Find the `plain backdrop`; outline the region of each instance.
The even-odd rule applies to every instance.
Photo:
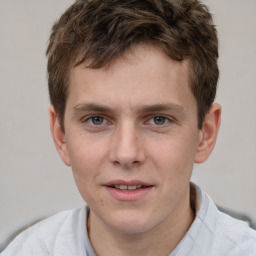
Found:
[[[49,216],[59,211],[80,206],[84,203],[79,194],[72,177],[72,171],[61,162],[52,142],[49,127],[48,109],[49,105],[46,76],[46,64],[45,51],[52,24],[73,1],[69,0],[0,0],[0,140],[0,249],[13,233],[24,226],[38,219]],[[240,212],[244,212],[256,218],[256,96],[256,0],[210,0],[204,1],[210,8],[219,32],[220,44],[220,79],[217,100],[223,107],[221,128],[215,150],[207,162],[203,164],[195,166],[192,179],[208,192],[218,204]]]

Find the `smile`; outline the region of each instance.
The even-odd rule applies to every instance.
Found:
[[[110,186],[113,188],[123,190],[134,190],[144,188],[148,187],[147,186],[139,185],[113,185],[115,186]]]
[[[147,195],[153,189],[154,185],[147,183],[139,181],[128,181],[116,180],[108,183],[104,185],[110,195],[114,198],[121,201],[135,201],[141,199]]]

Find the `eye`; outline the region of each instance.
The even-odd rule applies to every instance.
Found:
[[[169,119],[163,116],[155,116],[149,120],[149,123],[155,125],[159,126],[164,125],[169,121],[170,121]]]
[[[89,124],[97,126],[105,124],[107,122],[105,118],[101,116],[93,116],[91,117],[90,117],[86,120]]]

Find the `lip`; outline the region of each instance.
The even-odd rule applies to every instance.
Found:
[[[108,182],[103,185],[112,197],[118,200],[123,201],[136,201],[143,198],[144,197],[153,189],[154,185],[149,183],[138,180],[125,181],[123,180],[113,180]],[[128,186],[139,185],[143,186],[143,188],[132,190],[123,190],[112,187],[115,185],[126,185]]]
[[[110,181],[106,183],[104,183],[104,186],[108,186],[121,185],[125,185],[130,186],[134,185],[149,186],[153,186],[153,184],[148,183],[138,180],[132,180],[128,181],[122,180],[114,180]]]

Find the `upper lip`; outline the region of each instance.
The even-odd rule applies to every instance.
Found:
[[[128,181],[122,180],[112,180],[106,183],[104,183],[104,186],[109,186],[120,185],[135,186],[133,185],[149,186],[153,186],[153,184],[145,182],[138,180],[132,180]]]

